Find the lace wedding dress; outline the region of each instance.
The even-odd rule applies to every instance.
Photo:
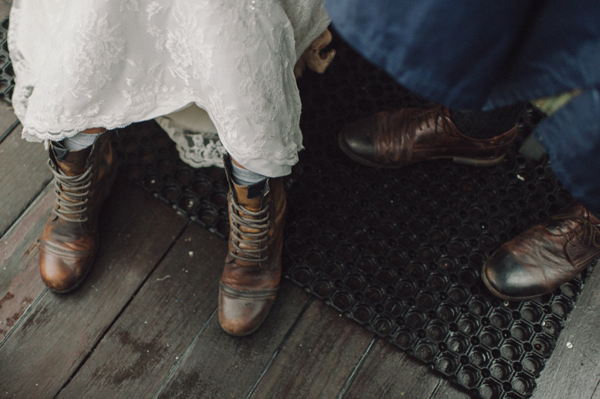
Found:
[[[270,176],[286,175],[295,162],[302,143],[299,121],[301,106],[293,67],[313,41],[325,31],[329,21],[319,0],[13,0],[8,41],[16,77],[13,107],[23,126],[23,137],[29,141],[61,140],[85,129],[96,127],[117,128],[136,122],[160,117],[159,122],[175,141],[184,161],[196,166],[219,164],[224,148],[239,162],[255,172]]]

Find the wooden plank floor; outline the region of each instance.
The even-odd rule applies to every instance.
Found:
[[[386,342],[379,339],[288,281],[283,282],[281,293],[267,321],[258,332],[248,337],[231,337],[220,329],[216,315],[218,280],[227,248],[226,243],[177,214],[174,210],[119,177],[102,215],[102,241],[98,261],[84,285],[71,295],[55,295],[45,288],[38,275],[38,239],[53,200],[43,146],[20,140],[20,127],[10,108],[0,104],[0,312],[0,398],[257,398],[362,398],[468,399],[467,394]],[[533,399],[600,399],[600,345],[596,328],[600,323],[599,271],[588,282],[539,381]],[[10,2],[1,0],[0,13],[8,13]]]
[[[103,238],[97,263],[83,286],[71,295],[55,295],[45,288],[38,275],[38,239],[53,200],[42,145],[23,142],[9,107],[1,110],[10,123],[1,123],[6,138],[0,145],[0,191],[3,232],[0,238],[0,397],[15,398],[385,398],[465,399],[469,396],[416,361],[339,314],[288,281],[284,281],[281,294],[265,325],[251,337],[234,338],[221,331],[216,316],[217,283],[226,251],[226,243],[181,216],[150,195],[119,177],[103,213],[101,229]],[[600,275],[592,274],[538,383],[534,399],[600,398],[599,344],[595,327],[600,324],[600,293],[596,288]],[[15,163],[15,154],[27,154],[27,163]]]

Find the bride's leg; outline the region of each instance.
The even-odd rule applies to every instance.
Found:
[[[205,87],[210,88],[210,99],[205,106],[216,127],[223,146],[231,156],[225,156],[225,168],[229,186],[228,205],[230,226],[229,249],[220,283],[219,296],[219,319],[224,331],[234,335],[246,335],[256,330],[265,319],[275,299],[280,284],[284,220],[286,205],[283,176],[288,175],[298,159],[298,152],[302,147],[302,138],[299,125],[301,107],[300,98],[293,71],[297,56],[293,28],[280,2],[257,2],[256,7],[240,7],[231,12],[232,2],[215,2],[222,5],[223,10],[214,14],[210,24],[220,23],[231,28],[206,33],[205,39],[220,45],[211,54],[212,73],[208,75]],[[239,18],[237,23],[225,17],[235,13]]]
[[[282,178],[269,178],[247,170],[227,155],[224,160],[227,179],[229,186],[228,205],[230,225],[229,249],[220,283],[218,308],[219,320],[223,329],[233,335],[246,335],[252,333],[262,324],[274,302],[279,287],[281,276],[281,260],[286,201]]]

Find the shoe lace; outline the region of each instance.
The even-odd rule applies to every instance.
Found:
[[[418,114],[414,117],[410,118],[404,118],[404,123],[403,130],[409,132],[415,132],[424,122],[428,129],[434,124],[435,129],[436,133],[441,127],[441,131],[447,130],[446,126],[448,123],[447,116],[444,112],[443,107],[435,106],[428,109],[424,109],[423,113]]]
[[[557,221],[566,220],[574,221],[578,225],[574,228],[566,233],[566,239],[570,244],[574,239],[578,239],[582,243],[589,246],[600,248],[600,225],[593,223],[585,217],[573,215],[564,215],[560,214],[553,217],[552,219]]]
[[[55,200],[56,206],[52,209],[55,216],[67,221],[71,221],[84,222],[88,221],[87,213],[92,176],[92,167],[88,167],[83,174],[72,176],[68,176],[59,168],[54,166],[51,160],[49,160],[49,165],[55,177],[54,185],[55,189]]]
[[[252,211],[245,208],[232,200],[230,204],[229,210],[232,222],[231,226],[232,236],[232,244],[235,250],[231,252],[231,256],[236,259],[247,262],[265,262],[268,258],[266,252],[270,245],[262,245],[270,239],[268,235],[269,229],[269,204],[267,203],[263,208],[258,211]],[[239,244],[242,242],[250,248],[241,248]],[[242,231],[242,228],[254,230],[255,232]]]

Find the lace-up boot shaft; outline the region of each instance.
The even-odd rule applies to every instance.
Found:
[[[495,251],[485,263],[482,270],[483,281],[491,292],[502,299],[513,300],[525,300],[549,293],[574,278],[588,266],[600,253],[600,221],[582,205],[574,204],[567,208],[560,214],[543,223],[524,232]]]
[[[448,109],[437,106],[429,108],[405,108],[390,112],[381,112],[353,123],[343,128],[339,135],[339,143],[342,150],[352,159],[368,166],[388,168],[398,168],[429,159],[449,158],[458,163],[480,166],[494,165],[501,161],[517,134],[517,126],[499,135],[488,139],[471,138],[461,133],[451,121]]]
[[[265,319],[275,299],[281,279],[281,259],[286,201],[282,178],[273,178],[251,186],[239,186],[232,181],[230,160],[225,158],[225,167],[230,189],[228,197],[230,228],[229,249],[220,283],[219,296],[219,320],[223,329],[233,335],[247,335],[256,330]]]
[[[96,140],[92,147],[79,151],[67,151],[58,143],[51,143],[49,154],[50,158],[48,164],[54,176],[55,200],[51,215],[43,231],[40,248],[40,268],[41,276],[45,284],[54,291],[62,293],[71,291],[81,283],[91,268],[98,247],[98,216],[101,206],[109,192],[116,174],[115,154],[108,139],[109,134],[105,133]]]

